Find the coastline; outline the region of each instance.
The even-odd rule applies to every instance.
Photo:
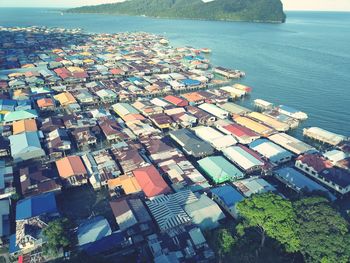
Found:
[[[71,14],[94,15],[118,16],[129,17],[141,17],[157,19],[166,19],[179,20],[200,21],[207,21],[216,22],[214,21],[223,22],[238,22],[249,23],[270,24],[282,24],[286,23],[287,18],[283,21],[272,21],[266,20],[268,21],[260,20],[247,20],[219,19],[199,18],[176,17],[161,17],[157,16],[137,15],[133,15],[116,13],[112,14],[113,13],[107,13],[101,12],[103,13],[87,12],[69,12],[68,13],[66,9],[62,9],[58,11],[61,12],[68,14]]]

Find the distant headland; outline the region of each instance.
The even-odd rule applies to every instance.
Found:
[[[66,10],[65,12],[72,13],[94,13],[101,14],[124,15],[144,16],[162,18],[178,18],[187,19],[210,20],[233,21],[261,22],[272,23],[285,23],[286,16],[283,10],[283,6],[280,0],[212,0],[214,1],[206,0],[127,0],[127,1],[110,4],[105,4],[94,6],[85,6]]]

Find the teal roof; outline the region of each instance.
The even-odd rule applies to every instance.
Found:
[[[6,114],[5,114],[4,118],[4,122],[12,122],[20,120],[36,118],[38,117],[36,110],[20,110],[18,111],[10,112]]]
[[[203,171],[216,183],[221,183],[229,181],[233,181],[240,178],[244,177],[244,175],[237,167],[232,164],[222,156],[210,156],[212,157],[207,157],[202,159],[198,161],[198,163]]]
[[[10,143],[11,147],[11,156],[15,156],[19,154],[28,152],[34,150],[41,149],[41,146],[37,132],[25,132],[23,133],[9,136]]]

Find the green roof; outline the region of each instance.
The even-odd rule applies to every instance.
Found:
[[[10,112],[6,114],[5,114],[4,118],[4,122],[12,122],[20,120],[36,118],[38,117],[36,110],[20,110],[18,111]]]
[[[233,181],[244,177],[244,175],[237,167],[232,164],[222,156],[210,156],[212,157],[207,157],[202,159],[198,161],[198,163],[202,170],[217,184],[223,183],[229,181]]]

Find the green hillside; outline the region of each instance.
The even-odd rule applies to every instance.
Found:
[[[284,22],[286,17],[280,0],[216,0],[211,2],[205,3],[200,0],[131,0],[121,3],[107,4],[92,6],[85,6],[68,10],[65,12],[74,13],[98,13],[120,15],[132,15],[139,16],[143,15],[152,17],[171,18],[183,18],[192,19],[215,20],[242,21],[267,22],[274,22],[279,23]]]

